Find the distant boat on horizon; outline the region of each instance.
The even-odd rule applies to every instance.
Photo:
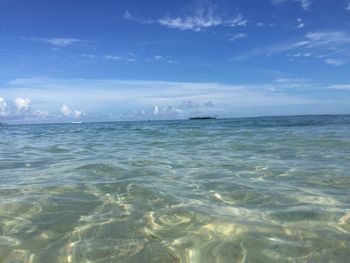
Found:
[[[206,120],[213,119],[217,119],[217,117],[211,116],[197,116],[193,117],[189,117],[189,120]]]
[[[78,121],[72,121],[71,124],[82,124],[84,122]]]

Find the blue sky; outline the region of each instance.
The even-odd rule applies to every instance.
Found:
[[[180,119],[196,115],[217,115],[221,117],[234,117],[274,115],[350,113],[350,0],[236,0],[224,1],[188,0],[184,1],[84,0],[0,0],[0,120],[11,123],[66,122],[75,120],[99,121],[162,119]]]

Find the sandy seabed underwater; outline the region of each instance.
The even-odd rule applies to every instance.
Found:
[[[165,121],[137,122],[0,126],[0,262],[13,263],[44,262],[187,262],[191,263],[264,262],[349,262],[350,256],[350,115],[332,116],[267,117],[261,118],[223,119],[199,121]]]

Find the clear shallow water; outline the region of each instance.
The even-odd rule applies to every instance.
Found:
[[[278,117],[222,120],[115,123],[8,126],[0,126],[0,262],[212,262],[349,262],[350,248],[350,116],[307,116],[303,117]]]

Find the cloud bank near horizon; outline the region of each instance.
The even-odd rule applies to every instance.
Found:
[[[275,110],[279,109],[280,114],[296,114],[303,113],[303,107],[311,107],[315,105],[346,105],[346,101],[336,98],[329,97],[326,93],[347,92],[347,89],[336,89],[335,87],[348,87],[344,85],[332,85],[328,87],[320,88],[314,83],[307,80],[282,78],[276,79],[266,84],[234,85],[218,83],[209,83],[121,80],[28,78],[30,79],[14,79],[1,89],[0,106],[0,116],[2,120],[21,122],[35,122],[72,121],[78,119],[89,121],[160,119],[180,119],[195,115],[217,115],[222,117],[253,116],[270,114],[270,112],[261,110],[268,108]],[[307,90],[309,95],[304,95]],[[320,111],[314,113],[324,113]]]

